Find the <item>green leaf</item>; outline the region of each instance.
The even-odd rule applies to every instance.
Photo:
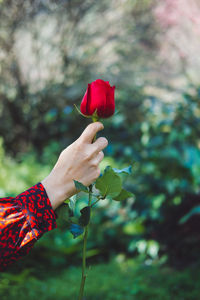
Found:
[[[79,224],[79,218],[74,216],[70,217],[70,221],[69,219],[70,222],[75,224]]]
[[[196,214],[200,214],[200,206],[196,206],[190,210],[187,214],[180,219],[179,224],[183,224],[189,220],[192,216]]]
[[[108,165],[104,171],[103,175],[96,180],[95,186],[100,192],[103,197],[106,197],[107,195],[112,197],[116,197],[120,192],[122,187],[122,182],[120,176],[113,171],[113,169],[109,166]]]
[[[133,194],[131,192],[127,191],[126,190],[122,188],[121,192],[115,197],[113,197],[113,200],[117,201],[121,201],[133,196]]]
[[[120,173],[131,174],[132,172],[132,167],[130,164],[129,166],[122,169],[119,169],[113,168],[114,172],[120,174]]]
[[[77,189],[83,192],[89,193],[88,187],[87,187],[80,182],[75,180],[74,179],[74,183],[76,188]]]
[[[69,229],[72,234],[74,239],[80,235],[84,232],[84,228],[77,224],[71,224],[70,227],[70,229]]]
[[[79,219],[79,224],[84,227],[87,226],[90,220],[90,216],[91,208],[90,206],[88,206],[84,207],[84,208],[80,210],[81,214],[81,215]]]

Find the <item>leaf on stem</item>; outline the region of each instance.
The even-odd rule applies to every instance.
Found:
[[[70,229],[69,229],[72,234],[74,239],[82,234],[83,234],[84,230],[84,228],[77,224],[73,224],[73,222],[70,226]]]
[[[121,192],[115,197],[113,197],[113,200],[118,201],[122,201],[128,198],[133,196],[134,195],[130,192],[122,188]]]
[[[114,172],[120,174],[120,173],[131,174],[132,172],[132,167],[130,164],[129,166],[122,169],[119,169],[113,168]]]
[[[90,216],[91,208],[90,206],[88,206],[84,207],[84,208],[80,210],[81,214],[80,218],[79,219],[79,224],[84,227],[88,225],[90,220]]]
[[[70,217],[70,223],[79,224],[79,218],[75,216],[71,216],[73,217]]]
[[[114,172],[112,168],[109,166],[107,166],[102,176],[97,179],[95,185],[95,187],[99,190],[101,195],[104,197],[108,196],[107,195],[111,197],[116,197],[120,192],[122,188],[122,182],[120,176]]]

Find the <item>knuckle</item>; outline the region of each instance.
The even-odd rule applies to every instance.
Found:
[[[90,151],[86,150],[85,150],[83,154],[84,160],[85,161],[89,161],[91,159],[91,155]]]
[[[63,149],[60,153],[60,157],[64,155],[65,151],[65,149]]]
[[[87,153],[85,153],[83,159],[83,161],[88,162],[90,159],[90,155]]]
[[[91,164],[92,167],[97,167],[98,166],[98,162],[95,160],[96,161],[92,161]]]
[[[79,152],[83,151],[84,147],[83,149],[84,145],[84,144],[82,140],[80,139],[81,140],[77,140],[76,143],[76,151]]]
[[[99,145],[100,144],[96,143],[94,144],[93,145],[93,153],[95,153],[99,152]]]
[[[65,157],[66,151],[67,148],[63,149],[60,153],[59,158],[61,158],[61,159]]]

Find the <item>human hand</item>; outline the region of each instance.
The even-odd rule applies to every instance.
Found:
[[[104,156],[103,150],[108,144],[108,140],[104,137],[99,137],[93,144],[92,142],[97,132],[105,128],[101,122],[96,122],[88,125],[79,138],[74,142],[62,151],[54,167],[48,176],[43,180],[41,182],[45,188],[52,205],[53,209],[55,209],[62,204],[64,200],[70,197],[78,192],[74,184],[74,180],[79,181],[85,185],[88,186],[99,177],[100,173],[99,163],[101,162]]]

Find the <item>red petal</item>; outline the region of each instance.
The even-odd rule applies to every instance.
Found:
[[[105,81],[101,79],[98,79],[96,80],[92,83],[104,85],[105,86],[109,85],[109,81]]]
[[[88,84],[88,87],[82,100],[80,108],[81,112],[86,115],[91,115],[94,113],[90,111],[91,94],[91,84]]]
[[[97,108],[97,113],[99,117],[103,117],[103,113],[105,108],[106,103],[106,99],[107,87],[105,84],[100,84],[96,81],[91,84],[91,100],[92,100],[90,104],[90,109],[93,113]]]
[[[104,118],[107,118],[113,115],[115,111],[115,100],[114,98],[115,86],[111,87],[110,87],[107,92],[106,103],[106,104],[104,112]]]

